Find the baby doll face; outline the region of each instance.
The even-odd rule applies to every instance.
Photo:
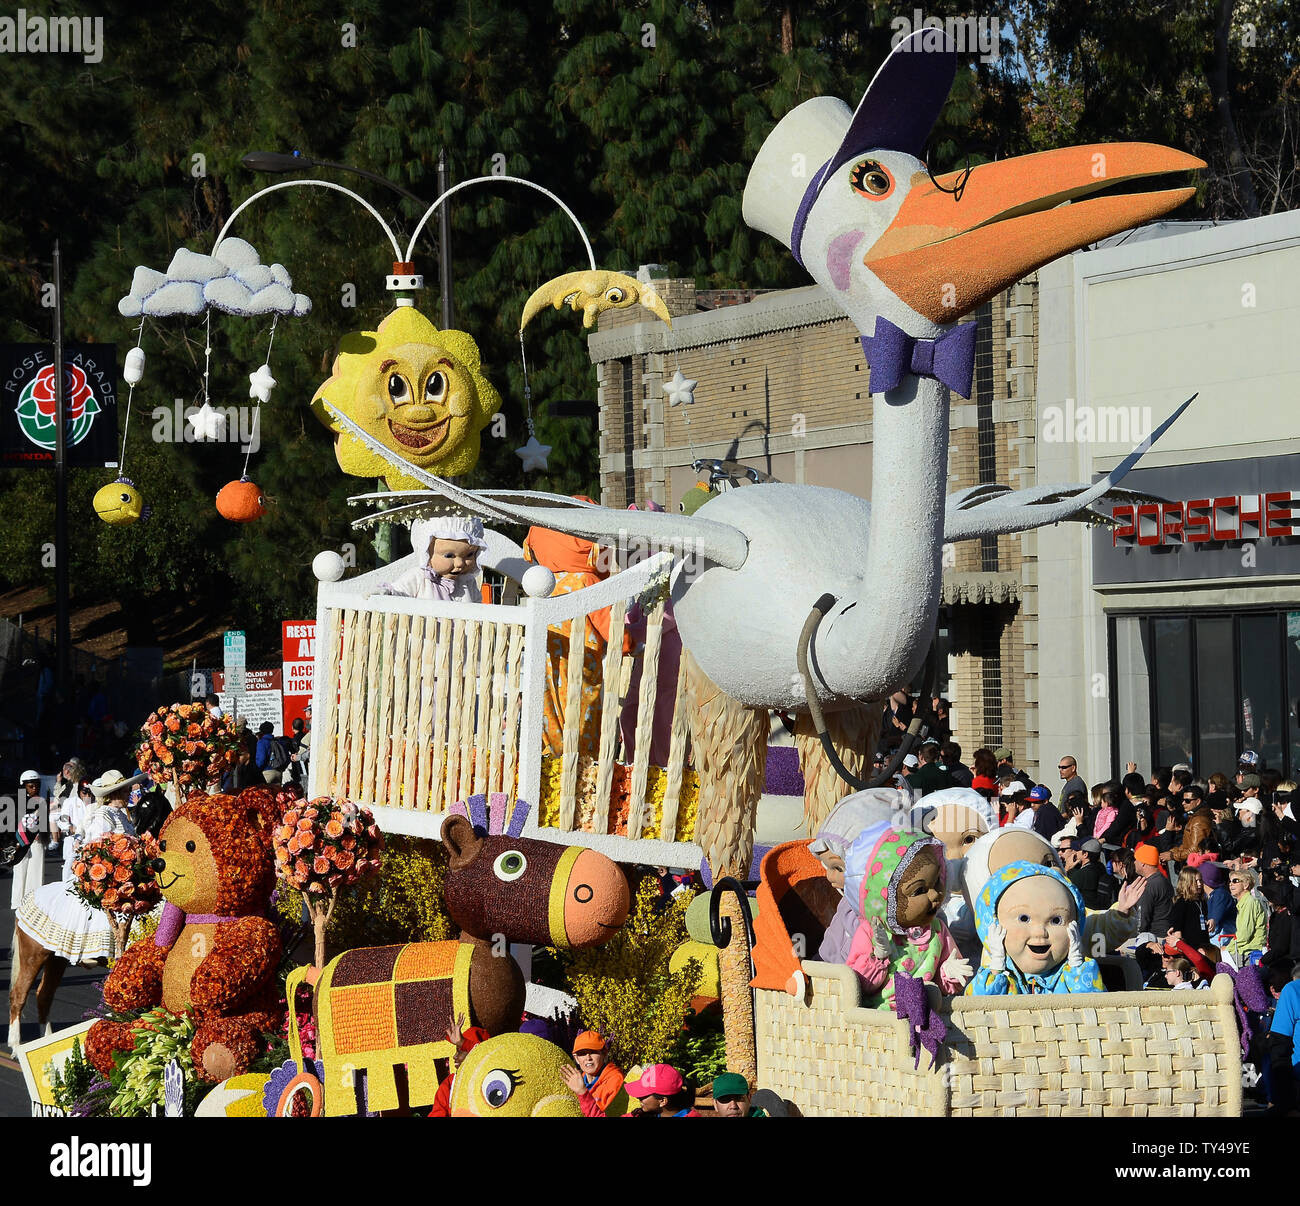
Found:
[[[1026,974],[1042,974],[1060,965],[1067,957],[1070,943],[1068,927],[1075,918],[1075,906],[1071,894],[1063,884],[1047,876],[1033,875],[1016,881],[1002,894],[997,907],[998,920],[1005,932],[1005,956]]]
[[[845,878],[845,864],[843,856],[832,853],[828,851],[818,857],[826,872],[826,877],[829,883],[839,892],[843,893]]]
[[[900,927],[911,928],[924,926],[933,921],[943,901],[944,893],[938,852],[934,846],[926,846],[910,862],[896,889],[896,916]]]
[[[927,821],[925,830],[944,844],[946,859],[954,861],[965,857],[968,847],[988,830],[984,820],[976,811],[962,804],[942,804],[937,807]]]
[[[477,546],[465,541],[450,539],[436,538],[432,543],[429,559],[429,566],[437,573],[444,576],[460,576],[472,572],[476,569],[479,550]]]

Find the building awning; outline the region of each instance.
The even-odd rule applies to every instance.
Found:
[[[1019,602],[1021,595],[1021,583],[1017,574],[1010,572],[976,572],[972,573],[943,573],[941,592],[941,604],[949,606],[967,604],[1006,604]]]

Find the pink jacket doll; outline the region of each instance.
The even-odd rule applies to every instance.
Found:
[[[855,932],[847,963],[863,980],[866,1007],[891,1008],[893,1001],[893,976],[897,971],[939,985],[946,996],[961,992],[972,972],[938,913],[944,901],[946,867],[942,842],[921,832],[894,827],[887,821],[863,830],[846,855],[845,897],[857,900],[862,921]]]

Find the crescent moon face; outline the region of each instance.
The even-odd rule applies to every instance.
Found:
[[[558,311],[567,304],[571,310],[582,313],[584,328],[591,328],[600,313],[610,309],[622,309],[639,304],[671,327],[671,317],[662,299],[652,287],[622,273],[600,270],[589,270],[566,274],[549,281],[533,293],[525,304],[519,328],[521,333],[530,320],[548,304]]]

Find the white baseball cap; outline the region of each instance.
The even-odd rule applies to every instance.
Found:
[[[20,784],[30,781],[34,781],[39,782],[41,777],[37,771],[28,769],[22,772],[19,780]]]
[[[919,761],[916,755],[908,753],[903,760],[903,764],[909,767],[915,767],[919,765]]]
[[[1254,815],[1262,814],[1263,806],[1259,800],[1254,798],[1244,797],[1236,802],[1234,806],[1237,811],[1246,811]]]

